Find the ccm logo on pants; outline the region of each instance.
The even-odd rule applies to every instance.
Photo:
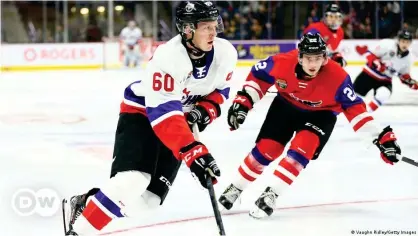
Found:
[[[320,134],[325,135],[325,131],[324,133],[323,130],[316,126],[308,122],[305,124],[305,125],[309,127],[311,127],[315,130],[319,132]]]
[[[168,180],[168,179],[163,176],[162,176],[158,179],[161,181],[169,188],[171,188],[171,184]]]

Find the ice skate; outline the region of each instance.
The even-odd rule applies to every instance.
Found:
[[[78,217],[81,215],[86,206],[86,204],[88,197],[93,195],[99,191],[99,189],[98,188],[94,188],[89,191],[89,192],[85,194],[72,196],[69,200],[67,199],[63,199],[62,204],[63,219],[65,235],[79,235],[74,231],[73,226]]]
[[[278,198],[278,194],[275,193],[271,187],[267,187],[266,189],[257,200],[255,203],[255,207],[251,210],[249,214],[253,217],[257,219],[260,219],[265,218],[272,215],[273,212],[276,204],[276,199]]]
[[[233,207],[233,205],[235,202],[239,197],[242,192],[243,191],[239,189],[232,184],[230,184],[220,197],[218,201],[219,201],[220,205],[220,210],[223,211],[226,209],[229,210]]]

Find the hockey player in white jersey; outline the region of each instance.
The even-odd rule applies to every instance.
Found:
[[[122,45],[122,50],[124,57],[124,66],[129,67],[132,63],[134,67],[138,66],[140,61],[140,51],[139,42],[142,38],[142,32],[140,28],[136,26],[136,25],[135,21],[129,21],[127,27],[123,28],[123,29],[120,34],[120,37]]]
[[[88,193],[71,197],[69,201],[63,200],[64,224],[68,235],[81,235],[101,232],[113,218],[140,215],[156,206],[162,204],[176,176],[182,160],[205,188],[207,175],[216,183],[216,178],[220,176],[220,171],[214,159],[205,145],[194,138],[190,126],[196,124],[201,131],[221,114],[220,106],[229,96],[231,77],[237,61],[237,53],[232,44],[215,36],[223,30],[223,23],[215,6],[210,1],[191,1],[180,3],[176,11],[176,24],[180,34],[158,47],[146,68],[146,76],[128,86],[125,90],[116,133],[111,174],[108,183],[100,188],[91,189]],[[186,203],[188,199],[178,199]]]
[[[411,88],[411,89],[418,90],[418,84],[416,80],[412,79],[410,75],[411,59],[409,48],[412,42],[412,34],[404,29],[398,35],[398,39],[384,39],[380,41],[375,49],[365,52],[367,59],[367,63],[364,67],[362,72],[358,75],[354,83],[354,89],[357,94],[364,97],[370,90],[374,90],[374,97],[368,104],[368,111],[375,111],[380,106],[389,100],[392,92],[392,78],[396,76],[405,84]]]

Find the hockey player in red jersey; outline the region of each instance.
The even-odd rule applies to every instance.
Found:
[[[410,74],[412,57],[409,48],[412,43],[412,33],[406,30],[403,30],[399,32],[397,39],[386,39],[380,40],[375,48],[367,50],[367,47],[358,47],[356,48],[359,54],[366,56],[367,62],[363,69],[354,82],[354,89],[357,94],[364,97],[367,95],[370,90],[373,90],[373,99],[368,104],[368,111],[376,111],[380,106],[384,104],[390,99],[392,92],[392,81],[393,77],[398,77],[402,83],[414,90],[418,90],[418,82],[412,78]]]
[[[340,43],[344,39],[344,34],[343,30],[341,26],[342,22],[342,14],[340,8],[337,4],[331,4],[326,8],[324,20],[319,22],[315,22],[308,25],[304,31],[305,34],[309,32],[312,33],[319,33],[325,41],[329,50],[329,54],[330,58],[338,63],[343,67],[346,65],[346,62],[342,56],[337,50]]]
[[[364,102],[354,92],[350,77],[336,62],[327,59],[325,42],[318,33],[308,33],[303,36],[297,50],[272,56],[255,64],[252,68],[241,91],[238,92],[228,113],[228,124],[232,130],[238,129],[244,122],[248,113],[259,100],[263,98],[269,88],[274,85],[279,91],[271,104],[264,122],[257,137],[255,146],[239,166],[237,176],[219,198],[219,202],[227,209],[231,209],[234,203],[246,187],[260,176],[268,165],[280,156],[290,141],[290,146],[287,154],[279,163],[274,172],[273,181],[265,190],[255,203],[255,208],[250,211],[250,215],[256,218],[262,218],[272,214],[278,196],[282,194],[284,190],[294,182],[301,171],[306,168],[310,161],[317,159],[332,133],[339,113],[343,113],[351,124],[354,131],[361,134],[363,138],[376,145],[380,150],[382,159],[386,162],[392,164],[399,161],[396,156],[402,152],[397,144],[395,135],[390,127],[380,128],[375,122],[371,114],[367,112]]]
[[[195,139],[190,127],[196,125],[201,131],[220,116],[220,106],[229,96],[231,77],[237,61],[237,51],[229,41],[216,37],[223,29],[222,20],[215,5],[209,1],[187,1],[179,4],[176,10],[176,24],[179,34],[157,48],[144,73],[124,90],[116,132],[110,179],[99,188],[93,188],[85,194],[75,196],[63,201],[64,214],[64,223],[67,235],[90,235],[102,232],[113,219],[138,215],[143,215],[145,211],[162,205],[176,177],[183,160],[194,176],[199,180],[203,187],[207,187],[207,178],[212,178],[213,184],[220,175],[220,171],[214,158],[204,144]]]

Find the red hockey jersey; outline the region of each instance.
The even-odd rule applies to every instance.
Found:
[[[294,50],[287,53],[277,54],[259,62],[253,66],[248,76],[244,85],[244,89],[250,94],[254,102],[260,100],[271,86],[275,85],[278,91],[278,96],[280,96],[296,107],[300,109],[313,111],[318,110],[328,110],[332,111],[336,114],[343,113],[351,123],[355,131],[359,129],[374,118],[366,111],[366,107],[362,99],[357,96],[353,89],[351,78],[339,64],[331,60],[325,65],[321,69],[318,75],[314,78],[310,80],[301,79],[297,78],[296,71],[299,65],[298,60],[298,51]]]
[[[316,22],[311,24],[304,30],[304,34],[309,33],[307,32],[315,33],[319,33],[325,41],[327,45],[333,52],[336,51],[340,43],[344,37],[344,33],[341,27],[336,30],[335,31],[330,29],[323,21],[319,22]]]

